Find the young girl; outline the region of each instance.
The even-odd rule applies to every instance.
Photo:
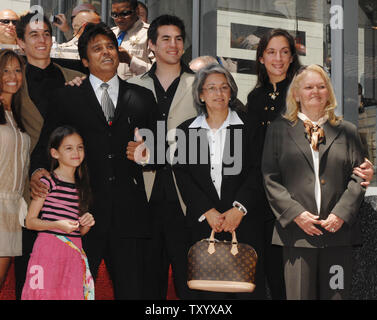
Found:
[[[46,198],[39,198],[31,202],[26,219],[26,228],[39,231],[29,262],[27,273],[22,295],[22,300],[94,300],[94,283],[89,268],[87,258],[82,247],[81,236],[87,233],[95,222],[93,216],[87,212],[90,200],[90,194],[89,181],[84,156],[84,146],[82,138],[74,128],[65,126],[54,130],[50,138],[49,147],[49,154],[51,158],[51,178],[44,177],[40,179],[49,186],[49,192]]]

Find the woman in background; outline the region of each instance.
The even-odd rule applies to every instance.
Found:
[[[296,50],[294,38],[285,30],[281,29],[273,29],[262,36],[257,49],[256,65],[258,78],[256,86],[249,94],[247,100],[247,107],[249,120],[256,128],[257,144],[256,148],[259,159],[261,161],[266,131],[271,122],[285,109],[285,101],[287,90],[295,73],[300,66],[299,59]],[[270,208],[265,195],[263,195],[261,211],[263,211],[265,220],[264,226],[265,240],[264,244],[265,274],[269,289],[272,299],[277,300],[285,299],[285,290],[281,247],[275,246],[271,244],[273,226],[275,222],[275,218]],[[262,185],[262,177],[260,172],[259,180]]]

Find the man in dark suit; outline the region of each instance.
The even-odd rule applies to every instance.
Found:
[[[100,24],[88,24],[78,43],[80,57],[85,67],[89,68],[90,74],[89,78],[85,79],[80,87],[68,87],[57,91],[55,98],[51,103],[55,104],[54,112],[49,114],[31,161],[32,169],[49,167],[45,155],[46,146],[51,131],[61,124],[70,125],[78,129],[84,140],[92,191],[93,202],[90,210],[96,220],[96,224],[84,239],[83,245],[87,254],[92,274],[96,276],[100,262],[104,259],[114,286],[115,299],[143,299],[144,259],[144,251],[150,235],[150,220],[141,167],[126,158],[126,149],[128,142],[134,139],[135,128],[152,128],[155,124],[154,111],[156,107],[152,92],[139,86],[127,83],[118,78],[117,73],[119,61],[117,40],[111,29],[101,22]],[[110,99],[115,110],[113,114],[108,112]]]

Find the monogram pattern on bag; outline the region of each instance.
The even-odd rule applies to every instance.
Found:
[[[210,280],[233,281],[253,283],[255,279],[256,266],[257,262],[257,255],[255,251],[250,245],[238,243],[238,254],[233,256],[230,251],[232,246],[231,242],[225,241],[215,243],[215,253],[211,254],[208,253],[209,239],[204,239],[192,246],[188,254],[188,281],[193,280]]]

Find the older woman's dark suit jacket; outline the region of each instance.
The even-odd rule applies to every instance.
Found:
[[[319,146],[319,177],[321,185],[321,210],[318,214],[314,195],[315,178],[312,155],[309,143],[304,134],[303,122],[299,119],[295,125],[281,117],[270,125],[267,132],[264,148],[262,168],[266,193],[272,209],[277,219],[273,235],[272,243],[284,246],[295,247],[307,247],[320,248],[330,246],[349,246],[360,242],[360,231],[357,217],[360,205],[364,196],[365,188],[360,185],[361,179],[352,173],[354,167],[360,165],[363,161],[361,142],[355,126],[347,121],[341,121],[339,125],[333,126],[327,121],[323,126],[325,133],[325,143]],[[324,234],[320,236],[309,236],[292,220],[304,211],[319,215],[321,219],[326,219],[331,212],[345,221],[342,227],[335,233],[331,233],[319,226],[317,226]]]
[[[236,152],[242,159],[242,168],[238,175],[225,175],[224,170],[234,165],[225,162],[227,157],[223,157],[223,171],[221,189],[221,200],[219,197],[211,179],[211,172],[208,141],[205,133],[204,146],[209,155],[205,164],[200,164],[199,159],[196,164],[187,164],[190,154],[189,143],[186,144],[186,164],[177,164],[173,166],[179,190],[187,208],[186,216],[187,228],[191,245],[197,241],[208,238],[211,232],[211,228],[206,220],[199,222],[199,217],[211,208],[215,208],[221,213],[231,209],[234,201],[240,202],[248,211],[236,230],[237,240],[241,243],[247,243],[254,247],[258,255],[258,260],[256,276],[256,285],[258,290],[254,291],[252,296],[258,299],[265,299],[263,264],[263,212],[260,212],[260,200],[264,191],[258,182],[257,177],[260,167],[254,151],[255,141],[255,126],[249,126],[245,114],[240,112],[238,114],[244,125],[229,125],[229,134],[226,139],[224,150],[229,150],[232,158]],[[195,118],[183,123],[178,127],[184,131],[186,138],[190,133],[196,133],[199,128],[188,128]],[[242,150],[235,148],[234,140],[236,128],[242,131]],[[216,239],[231,239],[230,233],[216,233]],[[198,157],[204,151],[198,142],[197,153]]]
[[[211,228],[206,221],[198,222],[199,217],[211,208],[215,208],[221,213],[231,209],[234,201],[237,201],[247,208],[248,212],[243,218],[240,225],[236,231],[237,237],[239,242],[245,242],[257,246],[259,245],[260,223],[263,219],[262,215],[258,211],[260,195],[263,191],[258,185],[256,180],[257,164],[255,157],[253,155],[253,144],[255,137],[255,132],[254,128],[249,128],[245,114],[237,113],[244,123],[243,125],[233,125],[229,126],[229,136],[227,136],[224,151],[229,148],[232,158],[236,149],[234,147],[234,135],[235,129],[242,130],[242,169],[237,175],[224,175],[224,169],[234,166],[231,164],[227,164],[225,158],[223,158],[223,172],[221,188],[221,199],[220,199],[212,182],[208,143],[206,135],[204,147],[208,153],[208,158],[205,164],[200,164],[198,159],[195,164],[178,164],[173,167],[176,177],[178,186],[187,209],[186,217],[188,226],[191,231],[191,242],[193,243],[204,238],[208,238],[211,232]],[[184,131],[186,137],[189,137],[190,132],[198,132],[199,128],[188,128],[195,118],[185,122],[178,127]],[[186,159],[188,163],[190,153],[188,141],[186,145],[187,148]],[[197,153],[198,157],[203,150],[200,150],[200,144],[198,141]],[[215,235],[218,239],[223,237],[224,233]]]

